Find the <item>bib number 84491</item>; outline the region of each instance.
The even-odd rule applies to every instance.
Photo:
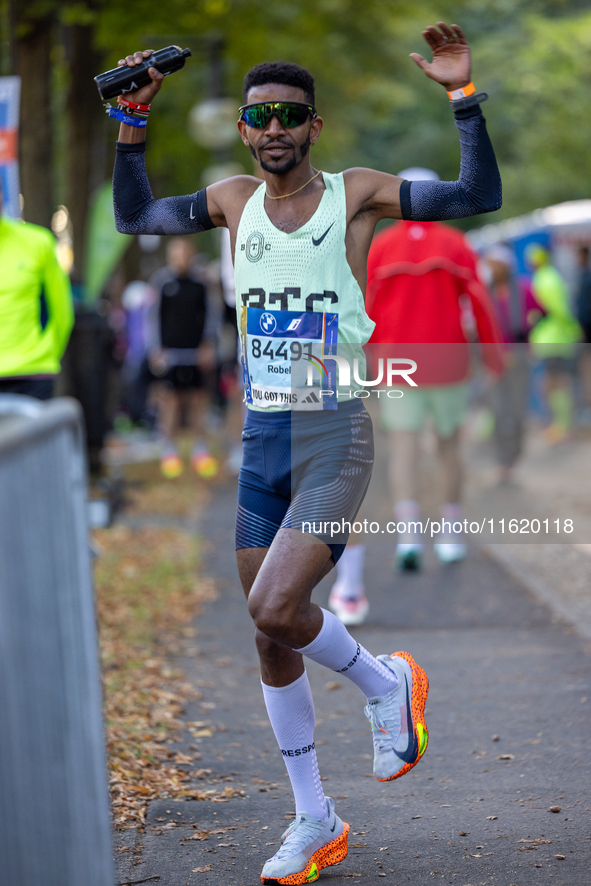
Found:
[[[286,339],[282,341],[274,349],[274,345],[273,339],[267,339],[265,345],[264,350],[262,341],[256,337],[251,340],[251,353],[253,357],[257,359],[263,356],[267,356],[271,361],[282,357],[285,361],[290,359],[296,361],[301,359],[303,354],[308,357],[312,357],[312,342],[301,342],[295,339],[289,343],[289,351],[286,347],[287,343]]]

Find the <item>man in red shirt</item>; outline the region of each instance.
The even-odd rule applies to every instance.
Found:
[[[390,455],[390,478],[394,499],[394,512],[397,523],[419,520],[418,485],[419,436],[429,413],[434,422],[443,477],[444,502],[441,509],[446,525],[462,520],[462,468],[460,454],[460,430],[468,404],[470,359],[468,341],[473,338],[471,324],[481,344],[484,359],[489,369],[498,374],[502,369],[500,342],[502,338],[490,297],[477,272],[477,258],[464,235],[457,229],[435,222],[402,221],[388,227],[374,238],[368,257],[367,312],[376,325],[370,344],[405,344],[404,356],[415,359],[419,368],[412,375],[419,387],[406,387],[401,399],[380,398],[381,420],[389,435]],[[354,547],[341,558],[337,582],[331,593],[332,609],[339,614],[340,597],[354,597],[355,591],[349,572],[361,575],[359,551]],[[402,569],[416,569],[420,565],[422,548],[420,532],[411,532],[400,538],[396,551],[397,562]],[[434,547],[441,562],[451,562],[464,558],[466,551],[461,534],[448,531],[440,536]],[[439,180],[435,172],[418,168],[404,170],[400,175],[407,180]],[[364,598],[359,577],[359,596]]]

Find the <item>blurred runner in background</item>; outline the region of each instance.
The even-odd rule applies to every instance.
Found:
[[[3,200],[1,178],[0,180],[0,393],[23,394],[43,400],[53,397],[54,381],[60,370],[60,361],[66,347],[73,324],[73,309],[69,280],[57,261],[55,240],[51,232],[42,227],[10,219],[2,214]]]
[[[468,405],[469,387],[468,379],[469,369],[467,338],[462,325],[462,298],[469,298],[480,342],[495,343],[500,342],[500,333],[489,296],[477,273],[477,258],[461,231],[435,222],[400,221],[374,237],[368,258],[367,313],[377,324],[369,343],[433,343],[436,347],[422,350],[417,358],[419,387],[406,387],[401,399],[379,398],[381,418],[389,437],[390,457],[390,481],[393,495],[395,520],[411,527],[399,540],[396,549],[396,561],[401,569],[420,568],[422,553],[419,496],[419,439],[429,414],[434,422],[443,481],[442,517],[450,527],[463,519],[460,431]],[[368,608],[362,581],[364,545],[347,547],[337,566],[338,575],[328,604],[341,619],[350,624],[364,618]],[[452,562],[464,558],[466,551],[463,537],[449,531],[434,545],[441,562]],[[412,181],[439,181],[439,175],[428,169],[412,168],[401,171],[400,177]],[[490,369],[498,373],[502,366],[499,348],[483,350]],[[462,347],[443,352],[437,345],[462,342]]]
[[[545,393],[552,416],[551,423],[545,430],[545,435],[549,443],[553,444],[565,440],[571,428],[573,408],[573,386],[575,366],[576,344],[583,337],[583,331],[571,311],[568,289],[563,279],[551,262],[550,252],[539,243],[530,243],[525,252],[526,261],[533,271],[532,290],[537,301],[546,314],[535,323],[529,334],[533,354],[543,361],[545,370]]]
[[[126,317],[127,349],[122,373],[124,388],[124,400],[131,422],[135,424],[142,422],[147,427],[152,426],[154,417],[150,415],[147,403],[147,396],[151,378],[146,358],[147,346],[147,317],[154,293],[145,281],[138,279],[127,284],[122,295],[122,303]]]
[[[530,375],[529,360],[526,343],[528,335],[527,312],[527,294],[517,276],[515,254],[509,245],[500,243],[490,248],[483,257],[490,274],[489,286],[504,341],[507,345],[505,349],[503,374],[492,384],[489,394],[489,401],[494,417],[493,437],[499,468],[499,485],[509,485],[514,467],[522,452],[527,408]]]
[[[207,291],[201,276],[194,268],[195,249],[189,238],[175,237],[167,244],[167,265],[155,273],[148,283],[154,294],[154,300],[148,313],[148,361],[158,405],[158,421],[164,440],[161,467],[163,474],[169,478],[179,477],[183,470],[183,462],[177,445],[184,411],[190,429],[194,435],[190,459],[191,467],[200,475],[206,477],[214,476],[218,471],[217,461],[209,452],[205,440],[204,415],[207,403],[204,374],[213,369],[215,364],[215,333],[208,308]]]
[[[583,346],[581,350],[579,365],[582,385],[583,403],[583,408],[579,417],[579,422],[586,427],[591,427],[591,268],[589,267],[590,249],[588,245],[582,245],[579,249],[578,254],[580,274],[576,305],[576,315],[583,331]]]

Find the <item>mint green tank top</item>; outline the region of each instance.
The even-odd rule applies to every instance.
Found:
[[[263,182],[246,204],[239,223],[235,251],[235,283],[247,407],[257,410],[274,410],[335,408],[338,399],[334,395],[337,378],[337,360],[330,360],[330,354],[348,355],[357,357],[357,375],[364,377],[365,363],[361,346],[367,342],[375,326],[366,313],[363,294],[348,264],[345,244],[346,222],[346,201],[343,174],[323,174],[325,189],[316,212],[307,223],[294,232],[286,233],[274,226],[267,215],[264,204],[266,186]],[[355,389],[354,373],[349,373]]]

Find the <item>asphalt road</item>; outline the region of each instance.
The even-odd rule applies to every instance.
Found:
[[[345,679],[309,662],[308,668],[317,708],[316,745],[326,793],[335,798],[338,814],[352,825],[346,861],[322,872],[319,883],[445,884],[451,886],[584,886],[591,883],[591,758],[589,741],[591,702],[591,646],[558,621],[481,550],[473,547],[465,563],[442,567],[429,555],[422,574],[394,574],[391,549],[381,544],[368,550],[366,581],[371,607],[369,622],[352,633],[375,654],[406,648],[428,672],[431,687],[427,710],[430,744],[419,765],[400,780],[382,785],[371,776],[372,742],[360,692]],[[238,582],[233,552],[234,489],[228,487],[217,492],[198,529],[206,539],[206,567],[216,579],[220,597],[198,619],[198,653],[179,662],[204,695],[187,710],[187,720],[206,722],[215,730],[210,738],[186,733],[182,747],[198,758],[192,768],[207,769],[206,780],[243,789],[246,795],[225,802],[161,801],[151,804],[145,833],[130,831],[117,835],[118,882],[254,886],[259,883],[262,863],[276,851],[294,810],[285,769],[267,719],[259,683],[253,633]],[[325,606],[331,582],[330,576],[317,590],[315,600]]]

